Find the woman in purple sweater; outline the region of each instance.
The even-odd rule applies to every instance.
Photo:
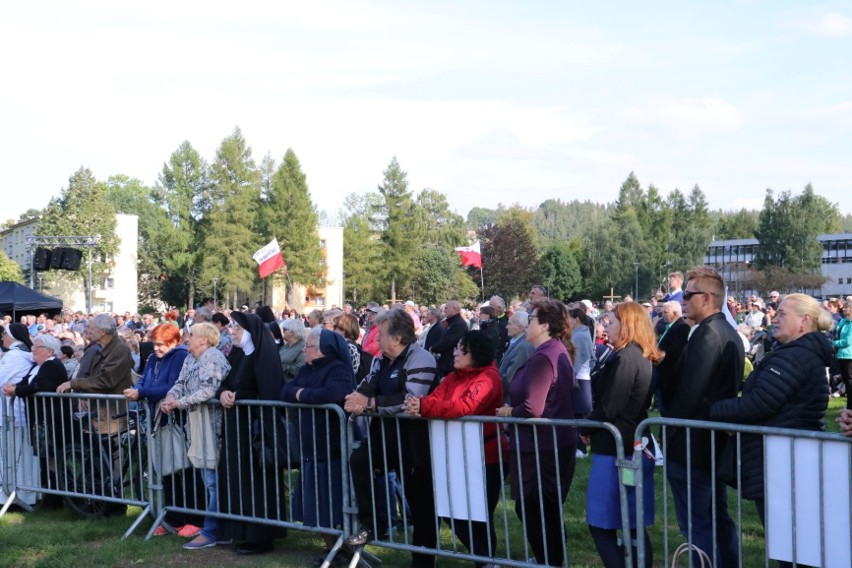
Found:
[[[553,566],[563,566],[566,554],[566,541],[562,511],[574,474],[576,457],[577,433],[574,427],[565,427],[510,425],[510,458],[511,494],[518,517],[523,522],[530,547],[538,563]],[[508,387],[509,404],[498,409],[497,416],[523,418],[574,419],[572,397],[575,381],[572,363],[573,347],[567,309],[562,303],[554,300],[545,300],[534,303],[525,337],[536,349],[530,358],[516,373]]]

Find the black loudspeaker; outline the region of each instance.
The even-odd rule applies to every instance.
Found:
[[[37,247],[35,251],[33,262],[34,270],[39,271],[49,270],[51,259],[51,250],[41,247]]]
[[[62,266],[62,262],[64,254],[65,248],[58,247],[53,249],[50,258],[50,269],[60,269]]]
[[[64,252],[62,264],[62,269],[76,271],[80,269],[82,257],[82,250],[78,249],[68,248]]]

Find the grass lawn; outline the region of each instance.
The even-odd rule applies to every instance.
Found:
[[[322,549],[321,539],[304,532],[292,530],[287,538],[278,541],[275,552],[257,557],[241,557],[234,554],[230,546],[190,552],[182,549],[183,539],[172,536],[153,538],[149,541],[142,539],[151,523],[145,521],[134,535],[123,541],[119,540],[139,513],[139,508],[130,508],[126,517],[91,521],[82,519],[68,511],[26,513],[12,510],[0,519],[0,567],[63,567],[83,565],[88,567],[157,566],[246,566],[257,567],[276,566],[299,567],[310,566]],[[569,554],[572,566],[596,567],[601,565],[585,524],[585,494],[590,468],[589,460],[578,460],[575,478],[565,509],[568,530]],[[763,531],[751,502],[743,501],[742,512],[744,566],[763,566]],[[663,536],[662,469],[658,468],[655,476],[657,511],[657,522],[651,531],[655,554],[655,565],[662,566]],[[378,556],[387,567],[409,566],[410,556],[405,553],[370,546],[369,551]],[[523,558],[523,536],[512,506],[506,515],[511,525],[510,543],[513,558]],[[676,525],[673,507],[669,502],[668,531],[670,553],[682,541]],[[845,398],[831,399],[826,421],[829,431],[838,431],[834,420],[845,405]],[[470,562],[439,559],[438,566],[472,566]],[[442,546],[450,550],[453,545],[449,529],[442,529]],[[731,513],[736,517],[736,498],[731,494]],[[502,520],[503,508],[499,505],[495,517]]]

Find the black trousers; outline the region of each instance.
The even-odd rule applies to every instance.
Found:
[[[362,527],[370,529],[377,538],[382,538],[389,528],[388,507],[395,507],[395,501],[391,499],[385,500],[376,498],[385,493],[378,485],[386,482],[385,478],[388,471],[397,471],[411,510],[411,517],[406,520],[414,525],[412,545],[435,548],[438,542],[437,521],[435,511],[431,464],[427,458],[424,465],[416,465],[408,450],[402,452],[402,463],[399,462],[399,451],[395,448],[389,448],[385,455],[380,442],[371,444],[365,442],[350,455],[351,476],[359,512],[359,520]],[[412,553],[412,567],[434,567],[435,557],[428,554]],[[372,465],[370,461],[370,454],[371,448],[373,455]]]
[[[524,525],[526,532],[527,539],[538,564],[550,566],[562,566],[564,562],[563,541],[567,544],[565,530],[561,515],[563,504],[557,500],[549,499],[545,496],[543,500],[543,510],[540,503],[538,495],[525,496],[524,501],[518,500],[515,504],[515,512]]]

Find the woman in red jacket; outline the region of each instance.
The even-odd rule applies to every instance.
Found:
[[[493,417],[503,402],[502,381],[495,363],[495,345],[482,331],[470,331],[463,336],[454,351],[454,371],[445,377],[439,386],[428,396],[420,398],[407,398],[405,405],[407,413],[428,418],[453,419],[468,416],[484,416]],[[508,453],[508,442],[495,423],[483,423],[483,430],[486,480],[486,493],[489,511],[488,522],[454,522],[453,527],[457,537],[473,554],[492,557],[496,555],[496,534],[493,521],[493,514],[499,499],[503,479],[504,461]],[[476,566],[485,566],[481,562]]]

